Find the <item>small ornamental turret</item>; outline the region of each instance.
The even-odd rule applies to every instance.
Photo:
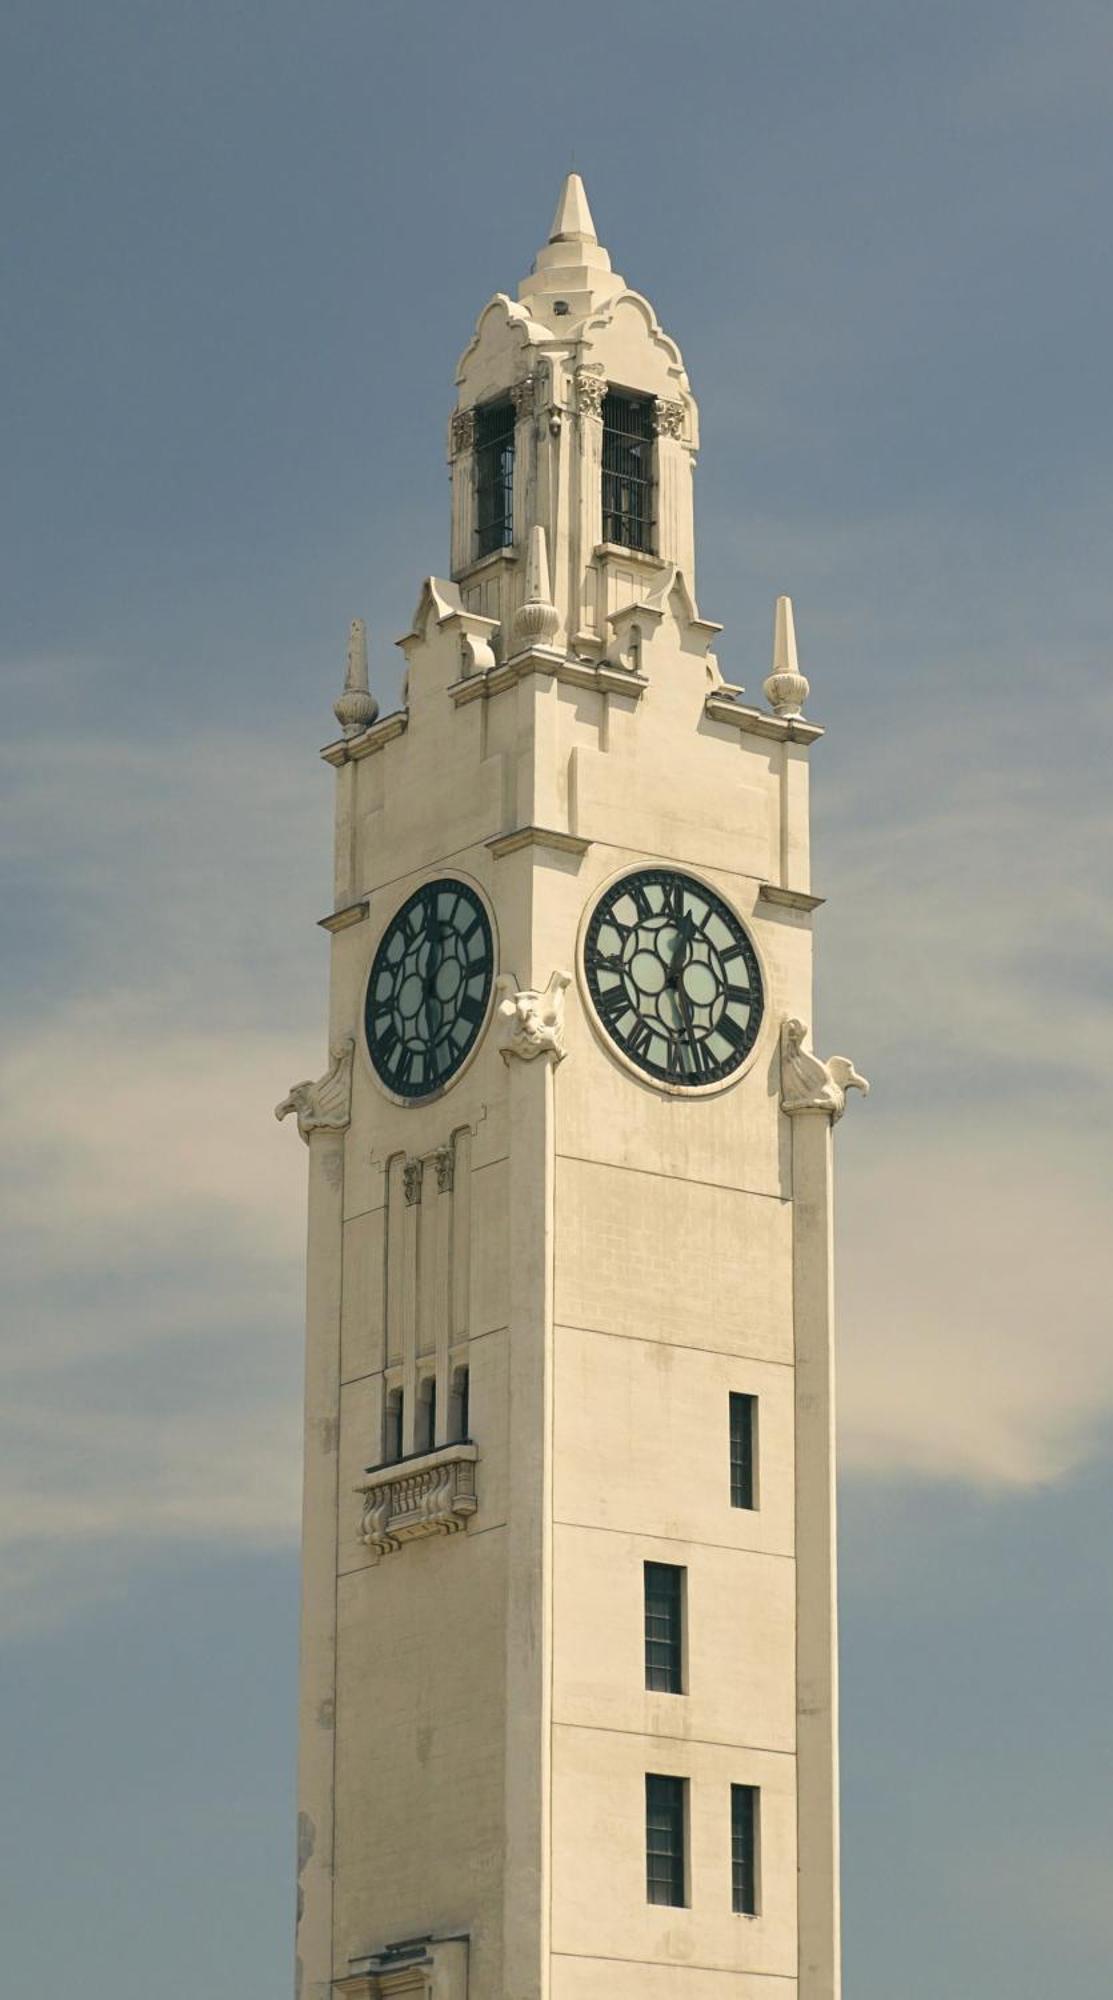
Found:
[[[365,620],[353,619],[350,628],[344,691],[334,704],[334,711],[346,738],[356,737],[372,725],[378,714],[378,701],[369,693],[367,634]]]
[[[524,648],[549,647],[560,625],[560,614],[552,601],[545,530],[537,524],[530,531],[526,576],[525,599],[513,617],[514,640]]]
[[[764,692],[776,714],[783,720],[793,720],[802,718],[803,705],[810,691],[810,684],[799,668],[792,604],[789,596],[781,596],[776,600],[772,673],[764,680]]]

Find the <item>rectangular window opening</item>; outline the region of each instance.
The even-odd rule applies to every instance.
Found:
[[[428,1376],[421,1381],[418,1392],[417,1421],[414,1447],[417,1452],[434,1450],[436,1440],[436,1376]]]
[[[603,400],[602,487],[603,541],[636,550],[651,551],[653,543],[653,492],[654,410],[653,399],[632,397],[609,391]]]
[[[759,1821],[759,1789],[753,1786],[733,1784],[731,1788],[732,1908],[735,1913],[755,1915],[757,1910]]]
[[[756,1508],[756,1485],[757,1399],[754,1395],[730,1392],[730,1497],[732,1507],[751,1509]]]
[[[515,412],[512,402],[480,406],[476,411],[475,452],[477,556],[482,557],[513,544],[513,497],[515,442]]]
[[[645,1684],[647,1689],[680,1694],[684,1692],[684,1605],[686,1573],[682,1566],[649,1562],[644,1563],[644,1614]]]
[[[453,1441],[467,1440],[469,1433],[469,1370],[466,1365],[454,1369],[450,1400],[450,1436]]]
[[[686,1906],[686,1780],[670,1776],[646,1774],[646,1861],[647,1901],[651,1904]]]
[[[399,1387],[390,1390],[387,1395],[384,1416],[384,1444],[383,1459],[386,1464],[402,1458],[403,1436],[404,1400],[403,1390]]]

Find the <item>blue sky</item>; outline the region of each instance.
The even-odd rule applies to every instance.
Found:
[[[0,156],[7,214],[0,630],[3,869],[10,946],[1,1055],[7,1326],[0,1475],[0,1698],[6,1723],[0,1925],[11,1987],[78,1981],[87,2000],[167,2000],[270,2000],[290,1979],[303,1154],[270,1107],[322,1054],[331,775],[319,766],[351,616],[366,615],[381,698],[423,574],[446,566],[444,431],[456,358],[486,297],[526,271],[574,153],[613,259],[680,340],[703,414],[698,499],[701,610],[724,623],[722,669],[755,692],[766,669],[774,595],[792,591],[813,713],[830,731],[814,757],[820,1049],[846,1048],[875,1086],[839,1128],[847,1992],[859,2000],[1096,2000],[1108,1992],[1113,1825],[1108,1782],[1113,1380],[1108,1249],[1111,534],[1109,390],[1113,17],[1103,4],[938,4],[567,0],[556,15],[426,0],[9,0],[0,34]]]

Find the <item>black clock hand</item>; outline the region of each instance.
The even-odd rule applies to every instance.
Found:
[[[699,1068],[694,1023],[688,998],[682,983],[678,979],[676,989],[681,1011],[687,1031],[694,1067]]]
[[[683,957],[692,942],[693,924],[691,913],[686,913],[680,923],[667,970],[665,986],[675,990],[678,986]]]
[[[441,929],[438,924],[434,929],[430,941],[430,952],[423,984],[422,1010],[425,1020],[427,1037],[430,1042],[434,1040],[430,1011],[430,1002],[436,1000],[435,985],[442,964],[441,947],[443,940]],[[441,1011],[438,1004],[437,1010],[439,1021]]]

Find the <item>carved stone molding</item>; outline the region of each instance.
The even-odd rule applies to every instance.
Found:
[[[298,1132],[307,1143],[311,1131],[319,1129],[344,1130],[350,1124],[352,1065],[355,1044],[354,1037],[348,1036],[338,1050],[333,1050],[330,1067],[317,1082],[306,1080],[292,1086],[287,1096],[275,1108],[275,1115],[279,1122],[292,1112],[296,1114]]]
[[[359,1538],[379,1557],[396,1551],[406,1541],[433,1535],[459,1533],[476,1510],[475,1469],[479,1449],[473,1443],[457,1442],[411,1459],[372,1470],[357,1490],[364,1498]]]
[[[516,990],[513,976],[502,974],[497,985],[505,996],[497,1009],[503,1028],[502,1057],[507,1062],[516,1057],[529,1062],[544,1054],[559,1063],[566,1054],[564,1034],[564,994],[571,981],[571,974],[557,969],[552,975],[545,990],[529,989]]]
[[[521,421],[533,414],[535,403],[536,382],[534,375],[529,375],[511,386],[510,397],[514,407],[517,420]]]
[[[421,1158],[414,1157],[406,1159],[403,1165],[403,1189],[406,1206],[418,1205],[422,1198],[424,1162]]]
[[[438,1148],[433,1156],[438,1191],[442,1193],[452,1191],[454,1184],[455,1154],[453,1145],[449,1143]]]
[[[574,380],[578,408],[581,414],[601,419],[603,401],[608,389],[607,383],[602,377],[581,369],[576,371]]]
[[[445,1939],[419,1938],[350,1959],[348,1973],[334,1980],[332,1991],[348,2000],[466,2000],[468,1981],[468,1941],[465,1935]]]
[[[470,451],[475,447],[476,414],[474,408],[455,411],[451,420],[451,448],[453,456]]]
[[[857,1073],[848,1057],[836,1056],[824,1061],[804,1046],[808,1033],[807,1026],[796,1018],[787,1018],[781,1026],[781,1083],[782,1107],[787,1114],[824,1113],[836,1122],[845,1110],[847,1090],[854,1088],[868,1095],[869,1082]]]
[[[683,403],[675,402],[660,398],[654,398],[653,427],[655,434],[668,436],[679,439],[683,433],[685,411]]]

